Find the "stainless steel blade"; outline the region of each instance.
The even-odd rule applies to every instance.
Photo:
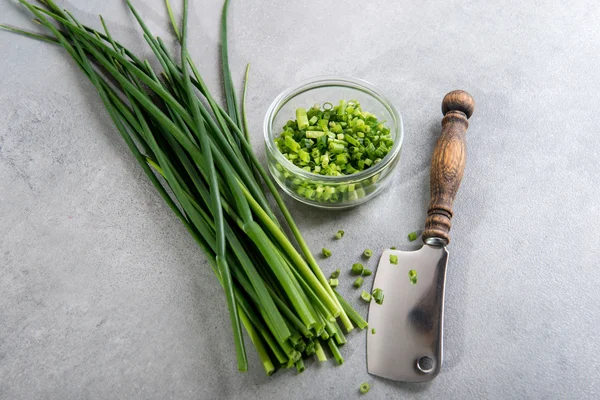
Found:
[[[372,288],[382,288],[385,298],[381,305],[371,302],[368,316],[369,330],[367,334],[367,365],[369,373],[390,379],[407,382],[422,382],[432,380],[439,372],[442,362],[444,292],[448,252],[444,247],[434,247],[425,244],[420,250],[408,252],[395,250],[385,250],[381,257]],[[413,285],[409,277],[409,270],[417,271],[417,282]],[[397,255],[398,264],[390,264],[390,255]],[[375,335],[370,329],[375,329]]]

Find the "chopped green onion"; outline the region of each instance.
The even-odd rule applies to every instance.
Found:
[[[373,254],[373,251],[371,249],[368,249],[364,250],[363,254],[366,258],[370,258]]]
[[[332,254],[331,250],[327,249],[328,248],[323,248],[322,251],[323,256],[327,258],[331,256]]]
[[[375,328],[372,328],[371,331],[372,334],[376,334],[376,332]]]
[[[360,263],[356,263],[352,265],[351,273],[354,275],[361,275],[364,269],[364,265]]]
[[[417,282],[417,274],[416,270],[412,269],[408,271],[409,278],[412,284],[416,284]]]
[[[332,272],[330,277],[336,279],[334,278],[338,278],[341,272],[340,269],[337,269],[333,272]]]
[[[329,281],[329,286],[333,288],[337,287],[339,284],[339,280],[334,278],[331,278]]]
[[[348,175],[369,168],[389,153],[394,142],[388,128],[371,113],[363,111],[358,101],[354,100],[350,101],[353,106],[347,108],[346,101],[341,100],[337,106],[333,106],[330,102],[326,102],[322,105],[316,104],[309,109],[303,108],[296,109],[295,114],[296,119],[289,121],[283,126],[281,134],[273,140],[280,152],[295,165],[312,173],[331,176]],[[290,156],[297,153],[302,139],[318,139],[316,146],[305,144],[307,148],[315,149],[309,155],[309,161],[304,157],[299,158]]]
[[[309,127],[309,123],[306,109],[302,108],[298,108],[296,111],[296,118],[299,131],[300,130],[305,130]]]
[[[358,277],[354,282],[353,285],[354,287],[359,288],[363,285],[364,279],[362,277]]]
[[[369,383],[366,383],[366,382],[362,384],[361,384],[359,389],[361,394],[365,394],[370,391],[370,387]]]
[[[391,248],[390,246],[390,249],[395,250],[397,249],[396,246],[392,246]]]
[[[393,254],[390,254],[389,259],[390,263],[393,264],[398,264],[398,256]]]
[[[411,242],[416,240],[418,237],[418,236],[417,232],[412,232],[408,234],[408,238]]]
[[[372,275],[372,271],[370,269],[364,268],[362,272],[363,277],[364,276],[368,276]]]
[[[363,290],[361,294],[361,299],[368,303],[370,302],[372,298],[371,294],[364,290]]]
[[[340,239],[344,236],[345,232],[342,230],[340,230],[335,234],[335,238],[339,240]]]
[[[377,288],[372,292],[372,296],[376,303],[381,305],[383,303],[384,297],[383,289]]]

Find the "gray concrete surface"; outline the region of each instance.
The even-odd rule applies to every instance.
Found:
[[[254,147],[263,159],[262,118],[273,97],[293,83],[321,73],[357,76],[383,88],[405,118],[406,138],[401,161],[391,189],[363,207],[343,212],[324,212],[288,202],[306,238],[316,251],[326,242],[335,255],[321,264],[325,271],[350,265],[364,248],[410,247],[405,235],[423,224],[428,198],[428,165],[439,128],[441,98],[449,89],[467,89],[478,102],[468,137],[469,156],[464,181],[456,203],[446,299],[445,363],[437,380],[423,385],[398,384],[366,375],[364,332],[351,335],[344,366],[310,364],[302,376],[288,371],[267,379],[250,349],[251,372],[236,373],[230,332],[221,291],[197,247],[149,184],[112,125],[92,87],[60,48],[0,32],[0,399],[321,399],[356,398],[359,384],[369,380],[373,391],[363,398],[452,399],[592,399],[600,397],[600,377],[598,232],[600,184],[598,115],[600,86],[600,9],[595,1],[363,1],[327,2],[308,0],[290,2],[233,0],[231,10],[230,56],[235,80],[241,85],[244,64],[252,62],[249,108]],[[218,23],[221,1],[191,1],[192,51],[209,84],[218,92]],[[96,14],[103,13],[116,36],[140,54],[149,54],[122,0],[60,1],[84,21],[97,27]],[[135,1],[155,32],[171,39],[162,0]],[[30,27],[29,16],[12,0],[0,3],[0,21]],[[347,233],[342,241],[330,243],[332,234],[342,227]],[[365,314],[350,287],[342,289]]]

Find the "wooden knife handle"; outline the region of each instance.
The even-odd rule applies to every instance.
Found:
[[[430,174],[430,189],[431,195],[425,227],[422,237],[424,242],[431,245],[447,245],[450,240],[449,234],[453,213],[452,209],[454,200],[462,179],[466,158],[466,147],[465,138],[468,127],[468,120],[474,111],[475,103],[470,94],[461,90],[456,90],[447,94],[442,101],[442,111],[444,115],[442,122],[442,132],[435,147],[432,160]]]

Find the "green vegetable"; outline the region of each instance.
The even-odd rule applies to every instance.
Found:
[[[347,332],[355,325],[363,329],[367,324],[353,308],[331,288],[293,220],[273,182],[253,152],[248,139],[249,133],[244,106],[240,117],[228,62],[227,45],[227,20],[228,0],[224,3],[221,25],[221,51],[226,109],[219,105],[206,86],[188,51],[188,0],[183,1],[181,31],[177,25],[170,3],[166,0],[167,12],[181,46],[179,54],[172,55],[161,38],[153,35],[129,0],[127,4],[144,32],[144,37],[153,55],[152,64],[161,66],[158,73],[152,69],[150,61],[143,61],[113,38],[102,18],[103,32],[83,25],[51,0],[40,2],[41,6],[20,0],[42,26],[49,30],[50,35],[38,34],[0,24],[2,29],[62,46],[94,86],[114,124],[147,177],[199,246],[222,287],[232,329],[238,369],[244,371],[248,368],[242,326],[246,329],[267,374],[272,374],[277,367],[295,367],[300,371],[304,369],[303,358],[313,354],[320,360],[327,360],[319,341],[331,332],[339,343],[345,341],[337,323],[331,323],[337,317]],[[289,138],[290,157],[300,163],[312,159],[310,147],[317,144],[309,138],[295,138],[292,134]],[[337,193],[323,187],[306,189],[306,195],[333,199]],[[267,187],[288,226],[281,226],[262,187]],[[308,125],[309,111],[304,111],[290,127],[290,131]],[[313,109],[311,117],[317,116],[317,127],[324,129],[320,122],[325,116]],[[337,348],[336,361],[343,360]],[[293,237],[285,235],[289,228]]]
[[[372,296],[376,303],[381,305],[383,303],[384,297],[383,289],[377,288],[372,292]]]
[[[367,323],[357,311],[353,309],[347,301],[336,291],[334,292],[342,307],[348,316],[355,325],[361,329],[365,329],[368,325]]]
[[[370,391],[370,387],[369,383],[366,383],[366,382],[362,384],[361,384],[359,389],[361,394],[365,394]]]
[[[338,278],[341,272],[340,269],[337,269],[333,272],[332,273],[330,277],[333,278]]]
[[[373,254],[372,250],[371,249],[368,249],[364,250],[363,254],[366,258],[370,258]]]
[[[304,362],[303,361],[301,357],[295,364],[297,369],[298,373],[300,373],[304,372],[305,368]]]
[[[329,338],[327,342],[332,353],[336,361],[339,365],[343,364],[344,360],[340,352],[338,347],[332,338]]]
[[[354,282],[353,285],[354,287],[359,288],[363,285],[364,279],[362,277],[358,277]]]
[[[397,249],[396,246],[392,246],[391,248],[390,246],[390,249],[395,250]]]
[[[417,232],[412,232],[408,234],[408,238],[411,242],[416,240],[418,237],[418,236]]]
[[[370,302],[372,298],[371,294],[364,290],[363,290],[361,294],[361,299],[368,303]]]
[[[398,256],[393,254],[390,254],[389,259],[390,263],[393,264],[398,264]]]
[[[352,265],[351,273],[354,275],[359,275],[363,272],[364,268],[364,265],[360,263],[356,263]]]
[[[335,238],[339,240],[340,239],[343,237],[345,232],[342,230],[340,230],[336,233]]]
[[[339,280],[334,278],[333,278],[329,280],[329,283],[330,287],[334,288],[338,286],[339,284]]]
[[[297,125],[299,130],[307,130],[309,126],[309,123],[306,109],[302,108],[298,108],[296,111],[296,119]]]
[[[323,248],[322,251],[323,256],[327,258],[331,256],[332,254],[331,250],[327,249],[328,248]]]
[[[308,111],[304,108],[297,108],[296,113],[296,120],[289,122],[282,128],[282,132],[275,142],[280,152],[296,165],[301,168],[308,167],[308,171],[316,174],[333,176],[342,175],[347,175],[367,169],[385,156],[389,151],[394,143],[389,129],[372,114],[362,110],[361,106],[358,101],[354,100],[347,102],[341,100],[339,105],[329,110],[325,108],[332,103],[324,103],[322,108],[318,103]],[[315,147],[311,146],[311,157],[308,161],[289,157],[290,153],[297,153],[297,143],[303,139],[316,139],[323,138]],[[319,161],[325,156],[332,159],[333,163]],[[320,164],[321,168],[317,169]]]
[[[417,272],[413,269],[412,269],[408,271],[409,278],[412,284],[416,284],[417,282]]]
[[[370,269],[364,268],[362,272],[363,277],[364,276],[368,276],[372,275],[372,271]]]
[[[375,334],[376,332],[375,328],[372,328],[371,332],[373,333],[371,334]]]

